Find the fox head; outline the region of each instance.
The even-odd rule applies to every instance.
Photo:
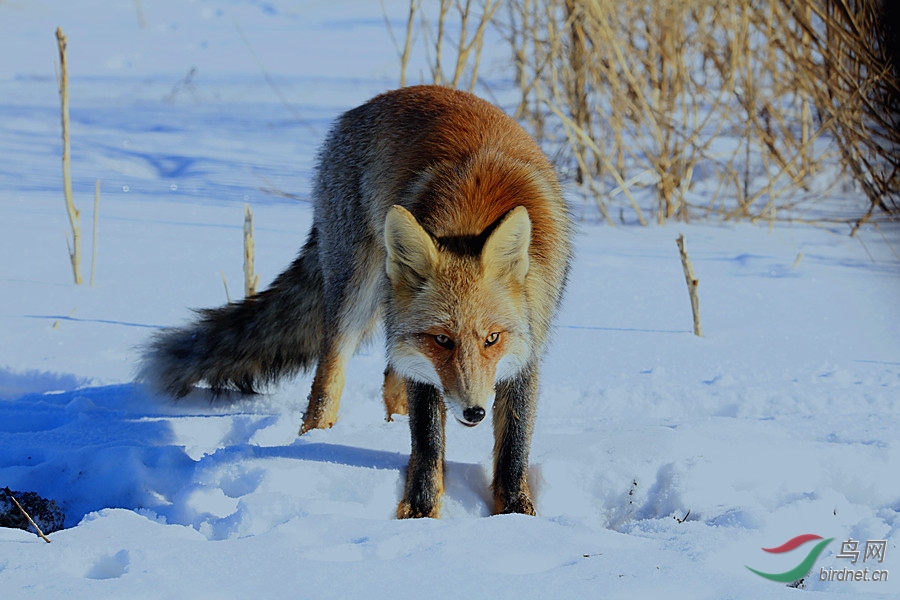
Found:
[[[506,213],[489,231],[480,248],[459,251],[434,239],[405,208],[395,205],[388,210],[385,223],[386,271],[392,290],[392,300],[388,314],[389,360],[396,371],[407,379],[432,385],[441,391],[446,405],[460,422],[470,427],[478,424],[492,405],[496,383],[513,377],[528,363],[531,350],[525,279],[528,272],[531,223],[527,210],[520,206]]]

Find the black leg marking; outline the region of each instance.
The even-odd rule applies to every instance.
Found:
[[[410,428],[411,432],[411,451],[404,496],[398,507],[398,518],[438,517],[441,497],[443,493],[444,433],[446,412],[440,392],[431,385],[415,382],[407,382],[407,390]]]
[[[537,368],[532,366],[524,369],[515,379],[497,384],[493,419],[495,439],[493,493],[495,514],[512,513],[535,514],[527,481],[527,475],[530,443],[536,409],[538,381]]]

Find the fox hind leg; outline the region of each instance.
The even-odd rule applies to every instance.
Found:
[[[404,415],[408,414],[408,405],[406,385],[405,380],[389,365],[384,373],[383,398],[386,410],[386,421],[393,421],[393,415]]]
[[[324,283],[325,310],[322,343],[307,410],[300,431],[301,435],[312,429],[323,429],[332,427],[336,421],[341,397],[345,381],[345,366],[364,339],[373,329],[377,321],[382,300],[381,287],[382,283],[383,259],[376,256],[346,256],[329,253],[331,260],[339,263],[329,268],[325,265],[326,276]]]
[[[324,336],[320,356],[309,397],[309,402],[300,431],[301,435],[312,429],[324,429],[332,427],[336,421],[340,402],[345,382],[345,371],[346,363],[352,356],[377,320],[377,306],[370,306],[367,312],[369,321],[362,327],[355,327],[352,319],[345,316],[341,319],[343,324],[334,328],[338,333]]]
[[[340,401],[345,381],[345,364],[347,359],[342,353],[332,351],[327,354],[321,354],[308,401],[308,405],[300,431],[300,436],[312,429],[324,429],[332,427],[336,421]]]

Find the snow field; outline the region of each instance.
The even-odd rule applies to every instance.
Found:
[[[0,53],[20,59],[0,62],[0,409],[0,484],[56,499],[67,513],[67,529],[53,534],[49,546],[29,532],[0,529],[0,595],[19,598],[423,597],[788,598],[798,593],[896,598],[900,577],[877,583],[819,581],[815,569],[844,567],[839,540],[887,540],[884,567],[898,572],[900,329],[895,303],[900,286],[900,229],[890,224],[865,228],[852,240],[844,227],[704,223],[645,228],[600,226],[591,208],[572,198],[578,222],[575,264],[544,369],[529,472],[539,517],[489,516],[492,438],[489,423],[468,430],[448,422],[446,489],[442,520],[394,520],[410,448],[405,418],[385,423],[380,396],[384,353],[380,336],[352,360],[337,426],[297,438],[311,376],[299,376],[247,402],[235,396],[213,403],[202,391],[176,404],[131,383],[141,346],[157,328],[184,323],[193,308],[219,305],[241,293],[243,203],[250,203],[255,216],[257,272],[265,285],[291,261],[310,227],[309,182],[316,147],[336,114],[395,84],[396,62],[378,5],[344,0],[306,9],[289,2],[143,2],[147,27],[139,27],[134,3],[0,3]],[[69,35],[73,77],[73,173],[87,251],[94,180],[102,179],[96,286],[72,286],[64,236],[68,228],[60,190],[57,98],[52,69],[56,25]],[[834,537],[800,592],[760,578],[744,567],[782,573],[802,559],[761,552],[802,532]],[[674,239],[682,232],[698,276],[704,339],[691,336],[690,306]],[[396,30],[403,26],[404,3],[387,4]]]

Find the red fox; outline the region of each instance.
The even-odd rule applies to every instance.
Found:
[[[139,378],[162,392],[181,398],[202,381],[216,391],[234,389],[251,394],[255,387],[317,365],[300,434],[335,424],[348,360],[381,320],[384,324],[387,349],[384,396],[388,417],[409,412],[411,451],[404,493],[397,511],[398,518],[438,517],[443,489],[444,431],[447,408],[462,425],[476,426],[491,408],[494,439],[493,512],[535,514],[527,482],[528,454],[536,409],[539,365],[567,277],[571,254],[571,223],[554,169],[531,137],[504,112],[474,95],[438,86],[415,86],[387,92],[340,116],[318,155],[312,228],[298,257],[267,289],[240,302],[202,311],[192,325],[160,332],[146,349]]]

